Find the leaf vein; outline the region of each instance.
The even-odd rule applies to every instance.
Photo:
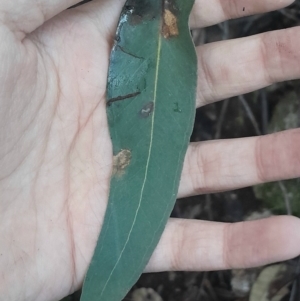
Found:
[[[155,106],[157,98],[157,91],[158,81],[159,71],[162,41],[161,35],[159,33],[157,56],[156,66],[154,86],[154,100],[153,98],[154,108],[153,113],[152,115],[150,137],[150,145],[147,160],[145,171],[145,174],[141,190],[140,198],[139,201],[132,224],[125,243],[121,252],[103,288],[100,295],[100,299],[103,294],[116,268],[122,257],[128,243],[134,227],[141,205],[143,195],[145,186],[147,179],[149,164],[152,151],[153,139],[154,126],[155,110],[156,112]]]

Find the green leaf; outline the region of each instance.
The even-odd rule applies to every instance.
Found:
[[[90,267],[86,276],[81,301],[88,301],[120,301],[139,278],[150,258],[160,238],[172,210],[176,199],[183,162],[190,137],[194,120],[197,71],[197,60],[188,25],[188,19],[194,0],[128,0],[121,15],[111,56],[107,92],[107,110],[114,155],[114,166],[108,205],[103,226]]]

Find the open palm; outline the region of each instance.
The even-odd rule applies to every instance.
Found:
[[[69,6],[80,2],[75,0],[31,1],[17,0],[13,1],[0,1],[0,77],[2,86],[0,93],[0,300],[56,300],[79,288],[86,272],[100,231],[108,197],[110,176],[112,167],[112,153],[106,117],[105,98],[109,56],[118,19],[124,0],[99,0],[71,10],[63,11]],[[254,266],[297,256],[300,251],[299,219],[291,217],[276,217],[265,220],[231,225],[198,221],[170,220],[146,271],[222,269]],[[232,189],[274,180],[300,176],[300,130],[293,130],[263,137],[191,144],[187,153],[178,197],[201,193]],[[300,77],[300,28],[295,28],[243,39],[212,44],[197,49],[199,61],[199,81],[198,106],[257,89],[278,81]],[[238,0],[222,6],[218,0],[210,1],[197,0],[191,19],[192,26],[201,27],[239,16]],[[247,0],[248,14],[268,11],[288,4],[292,1],[269,1]]]

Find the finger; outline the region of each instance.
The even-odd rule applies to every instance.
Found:
[[[267,0],[262,1],[256,0],[245,0],[241,1],[237,0],[214,0],[210,1],[200,0],[196,0],[190,18],[190,27],[202,27],[211,25],[230,19],[237,18],[253,14],[262,13],[282,8],[292,3],[294,0],[283,0],[279,1]],[[113,19],[118,17],[125,0],[121,1],[105,1],[105,3],[110,7],[108,9],[114,18],[106,18],[103,20],[109,24],[98,23],[100,29],[104,26],[115,24],[117,20]],[[76,9],[80,10],[84,10],[86,14],[91,14],[94,20],[97,20],[99,15],[103,14],[103,9],[100,10],[100,6],[102,7],[104,1],[96,1],[92,1]]]
[[[198,58],[198,91],[197,106],[203,105],[207,103],[245,93],[267,86],[275,82],[298,78],[300,77],[300,70],[299,66],[300,56],[300,27],[288,29],[266,33],[250,37],[239,39],[208,44],[197,48]],[[116,24],[120,8],[120,3],[114,2],[105,2],[105,16],[113,15],[113,18],[103,18],[104,4],[99,11],[100,2],[91,2],[76,9],[91,20],[96,20],[95,24],[100,32],[105,34],[107,38],[111,38],[114,34]],[[267,0],[267,3],[276,2],[284,2]],[[206,1],[206,6],[212,5]],[[199,4],[203,0],[197,0]]]
[[[197,0],[195,3],[194,8],[191,15],[190,22],[192,27],[202,27],[212,25],[226,20],[231,19],[237,18],[254,14],[263,13],[270,11],[279,9],[289,5],[295,1],[291,0],[285,0],[281,1],[267,0],[262,1],[256,0],[212,0],[208,1],[202,0]]]
[[[200,106],[208,103],[253,91],[267,86],[273,83],[288,80],[300,78],[300,27],[294,27],[294,28],[270,32],[250,37],[208,44],[197,48],[198,58],[198,94],[197,105]]]
[[[256,0],[245,0],[241,1],[237,0],[214,0],[210,1],[200,0],[196,0],[191,14],[190,21],[190,27],[202,27],[212,25],[226,20],[231,19],[237,18],[254,14],[263,13],[279,9],[289,5],[295,1],[293,0],[284,0],[280,1],[266,0],[262,1]],[[97,10],[102,3],[98,2],[93,2],[86,5],[85,4],[85,8],[90,10],[91,12],[95,12],[95,8]],[[111,6],[118,6],[118,12],[124,3],[124,1],[119,2],[111,1]]]
[[[179,197],[194,195],[201,193],[211,193],[220,191],[236,189],[266,182],[300,177],[300,129],[295,129],[264,136],[238,139],[209,141],[210,142],[192,143],[189,148],[186,155],[179,190]]]
[[[245,93],[270,85],[275,82],[298,78],[300,74],[299,62],[300,54],[298,50],[300,46],[300,27],[271,32],[245,38],[209,44],[198,48],[198,93],[197,106],[207,103]],[[91,2],[78,8],[74,12],[79,11],[90,20],[94,20],[93,24],[97,26],[98,30],[105,34],[109,39],[113,36],[118,16],[124,1],[103,1],[99,2]],[[273,3],[277,3],[273,8],[280,2],[283,6],[284,1],[276,1],[266,0],[265,11]],[[112,16],[103,18],[103,11],[106,11],[105,16]],[[261,4],[252,6],[262,8]],[[233,3],[238,0],[226,0]],[[194,11],[196,11],[199,4],[196,4]],[[200,4],[202,0],[197,0]]]
[[[247,268],[259,266],[279,261],[290,259],[300,254],[300,221],[298,218],[290,216],[278,216],[260,220],[231,224],[192,220],[172,219],[168,222],[167,226],[156,249],[153,254],[151,259],[146,268],[146,272],[155,272],[173,270],[196,271]]]
[[[0,23],[4,24],[17,34],[21,39],[25,36],[23,35],[31,32],[41,25],[46,21],[69,7],[80,2],[82,0],[50,0],[52,1],[44,0],[16,0],[14,1],[0,1]]]

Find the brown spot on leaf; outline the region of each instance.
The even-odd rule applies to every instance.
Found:
[[[171,10],[167,9],[165,9],[163,15],[163,24],[162,33],[164,37],[165,38],[167,39],[173,37],[178,36],[179,33],[177,21],[177,18]]]
[[[113,175],[119,176],[119,177],[123,175],[125,173],[125,169],[129,166],[131,159],[131,151],[126,149],[122,149],[118,154],[113,157]]]

